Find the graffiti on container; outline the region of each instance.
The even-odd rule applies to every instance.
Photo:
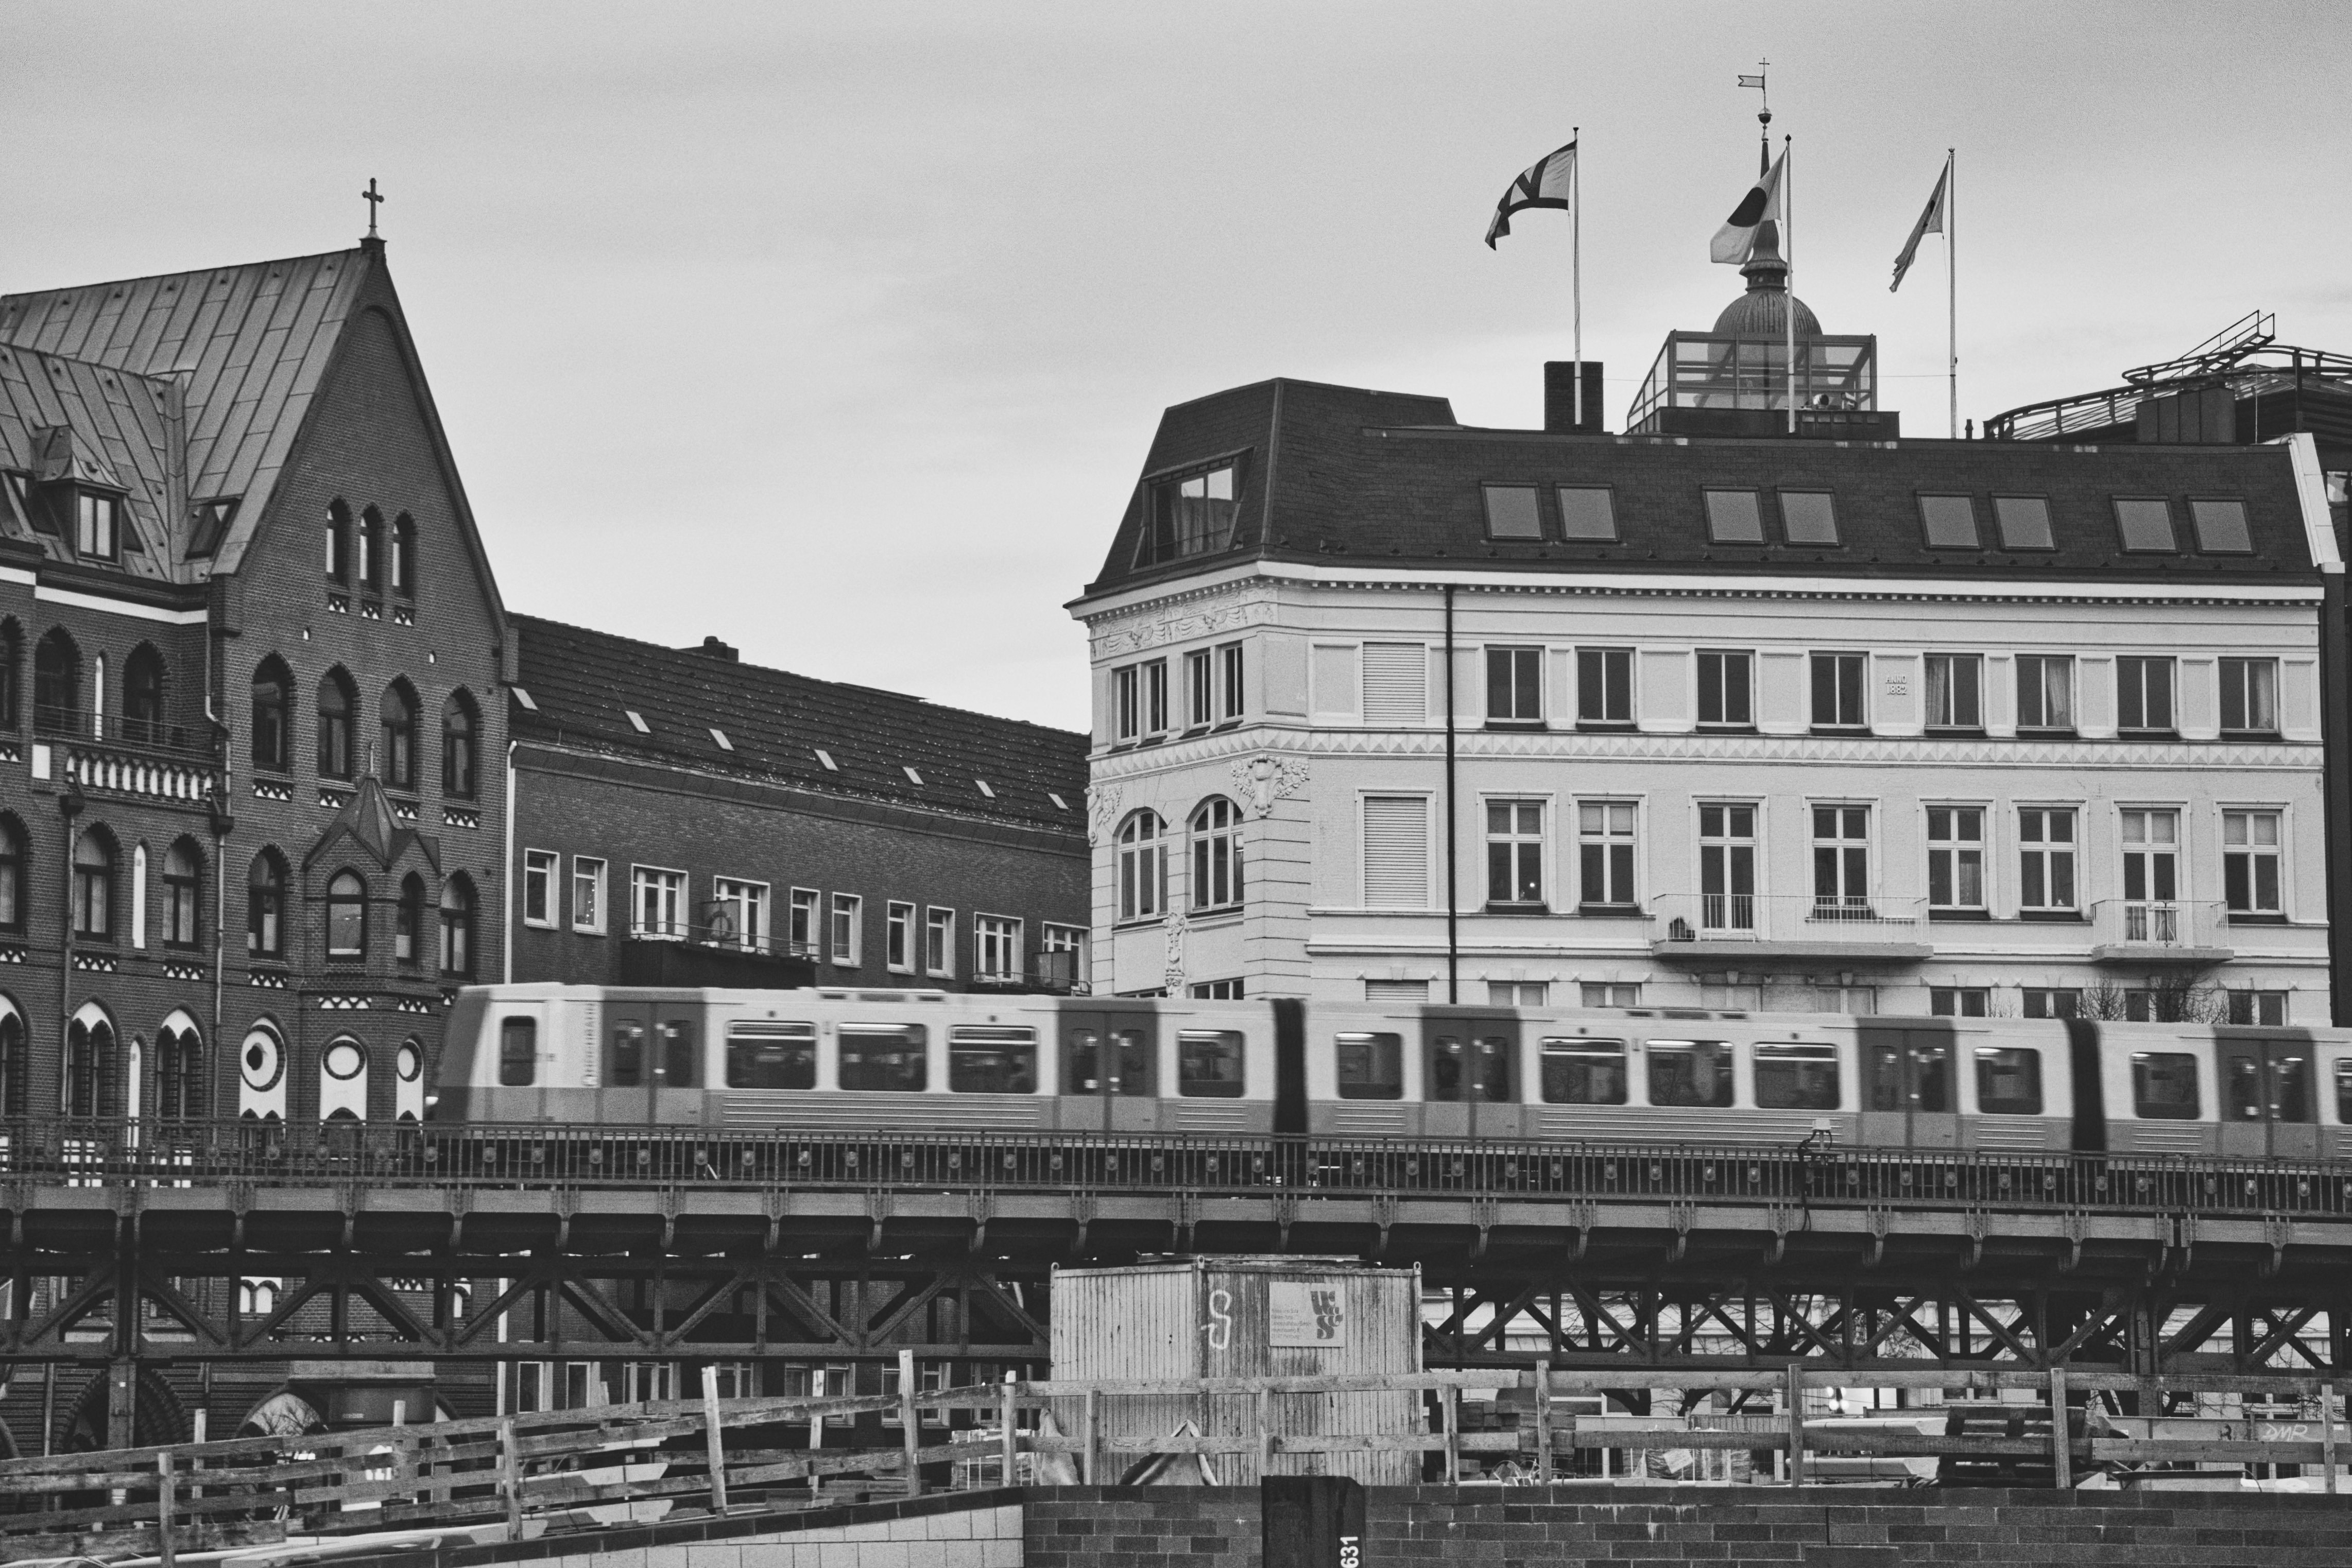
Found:
[[[1347,1343],[1347,1322],[1342,1293],[1338,1285],[1275,1281],[1268,1285],[1268,1343],[1276,1348],[1335,1348]]]
[[[1230,1348],[1233,1324],[1231,1311],[1232,1296],[1230,1291],[1220,1289],[1210,1291],[1208,1301],[1211,1321],[1201,1326],[1206,1335],[1209,1348],[1221,1351]]]

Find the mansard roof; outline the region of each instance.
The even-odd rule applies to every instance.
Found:
[[[935,705],[917,697],[739,663],[715,640],[699,649],[677,650],[529,616],[511,616],[520,655],[519,690],[509,710],[510,731],[518,740],[541,739],[677,768],[1077,835],[1086,827],[1087,736]]]
[[[2239,586],[2317,580],[2290,454],[2284,446],[2075,445],[1942,439],[1866,442],[1577,434],[1462,426],[1446,400],[1277,379],[1167,409],[1089,597],[1254,561],[1531,572],[1778,572],[1811,577],[1993,576],[2007,580],[2227,581]],[[1140,559],[1155,484],[1231,461],[1237,465],[1232,538],[1222,548],[1160,561]],[[2252,550],[2222,555],[2195,549],[2188,503],[2223,497],[2243,501]],[[1562,485],[1611,490],[1618,538],[1610,542],[1564,539],[1554,488]],[[1484,488],[1496,484],[1538,488],[1544,538],[1501,541],[1488,538]],[[1833,497],[1841,541],[1834,547],[1789,543],[1779,513],[1779,492],[1827,492]],[[1991,497],[2038,497],[2046,502],[2054,548],[2030,551],[1999,549]],[[1921,496],[1971,496],[1985,549],[1932,549],[1922,526]],[[2181,549],[2170,552],[2126,550],[2119,533],[2116,499],[2167,498]],[[1727,545],[1710,539],[1706,492],[1716,487],[1757,491],[1765,543]]]

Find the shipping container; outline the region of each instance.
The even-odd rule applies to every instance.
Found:
[[[1420,1270],[1369,1268],[1350,1258],[1269,1257],[1170,1258],[1121,1268],[1055,1270],[1050,1299],[1053,1375],[1056,1380],[1110,1382],[1160,1379],[1305,1377],[1417,1373],[1421,1370]],[[1184,1433],[1255,1438],[1260,1426],[1254,1396],[1108,1396],[1102,1400],[1101,1435],[1106,1447]],[[1418,1394],[1392,1393],[1284,1394],[1271,1398],[1268,1425],[1275,1435],[1407,1435],[1425,1429]],[[1274,1474],[1349,1476],[1368,1485],[1410,1485],[1421,1479],[1417,1453],[1275,1454]],[[1111,1458],[1101,1479],[1113,1483],[1147,1474],[1159,1482],[1212,1480],[1192,1461],[1155,1466],[1147,1458]],[[1261,1478],[1255,1445],[1243,1454],[1213,1458],[1213,1484],[1255,1486]],[[1057,1401],[1056,1422],[1071,1437],[1084,1430],[1084,1401]]]

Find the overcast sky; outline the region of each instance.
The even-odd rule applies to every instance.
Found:
[[[755,661],[1073,728],[1084,726],[1085,641],[1062,607],[1095,574],[1163,406],[1276,374],[1446,396],[1469,423],[1538,423],[1541,360],[1569,356],[1568,227],[1561,214],[1528,214],[1496,254],[1479,239],[1508,179],[1582,126],[1585,350],[1606,362],[1612,429],[1668,329],[1707,327],[1741,282],[1706,246],[1755,171],[1757,95],[1734,84],[1769,56],[1777,132],[1793,133],[1797,287],[1831,331],[1879,334],[1885,393],[1914,434],[1944,433],[1945,259],[1931,239],[1900,296],[1885,281],[1948,146],[1956,146],[1963,415],[2114,383],[2122,369],[2181,351],[2252,308],[2274,310],[2284,340],[2352,352],[2350,7],[2340,4],[1198,4],[667,5],[111,5],[0,0],[0,144],[7,149],[0,291],[60,286],[343,247],[362,231],[361,186],[380,178],[393,270],[509,607],[674,644],[718,633]]]

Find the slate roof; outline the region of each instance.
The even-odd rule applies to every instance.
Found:
[[[142,548],[122,561],[133,575],[184,582],[236,569],[364,287],[382,264],[379,251],[355,250],[0,297],[0,467],[34,469],[49,432],[65,425],[130,489],[130,524]],[[243,499],[230,528],[210,558],[184,558],[194,502],[231,495]]]
[[[1560,571],[1775,571],[1817,577],[1962,574],[1974,578],[2311,583],[2316,580],[2287,451],[2278,447],[2056,444],[1930,440],[1872,443],[1567,434],[1460,426],[1446,399],[1360,390],[1283,379],[1231,390],[1167,409],[1090,596],[1251,560]],[[1229,550],[1139,567],[1136,557],[1152,477],[1236,455],[1242,459],[1235,535]],[[1767,539],[1783,539],[1774,490],[1828,490],[1836,497],[1840,547],[1711,544],[1703,492],[1710,486],[1759,489]],[[1974,495],[1982,538],[1994,544],[1992,495],[2046,497],[2056,549],[2039,552],[1929,549],[1917,498],[1922,493]],[[1483,484],[1536,485],[1544,490],[1545,541],[1496,542],[1486,538]],[[2254,549],[2249,555],[2195,554],[2186,502],[2191,497],[2243,499]],[[1608,486],[1613,492],[1618,543],[1564,542],[1551,486]],[[2114,497],[2169,497],[2181,552],[2126,553],[2119,536]]]
[[[1087,736],[942,706],[911,696],[742,664],[699,650],[677,650],[530,616],[511,615],[520,657],[518,685],[534,706],[510,704],[511,733],[520,740],[537,738],[709,772],[1077,834],[1085,831]],[[646,721],[648,733],[639,733],[627,716],[632,710]],[[816,754],[822,749],[837,766],[829,771]],[[714,727],[728,737],[723,748],[710,732]]]

